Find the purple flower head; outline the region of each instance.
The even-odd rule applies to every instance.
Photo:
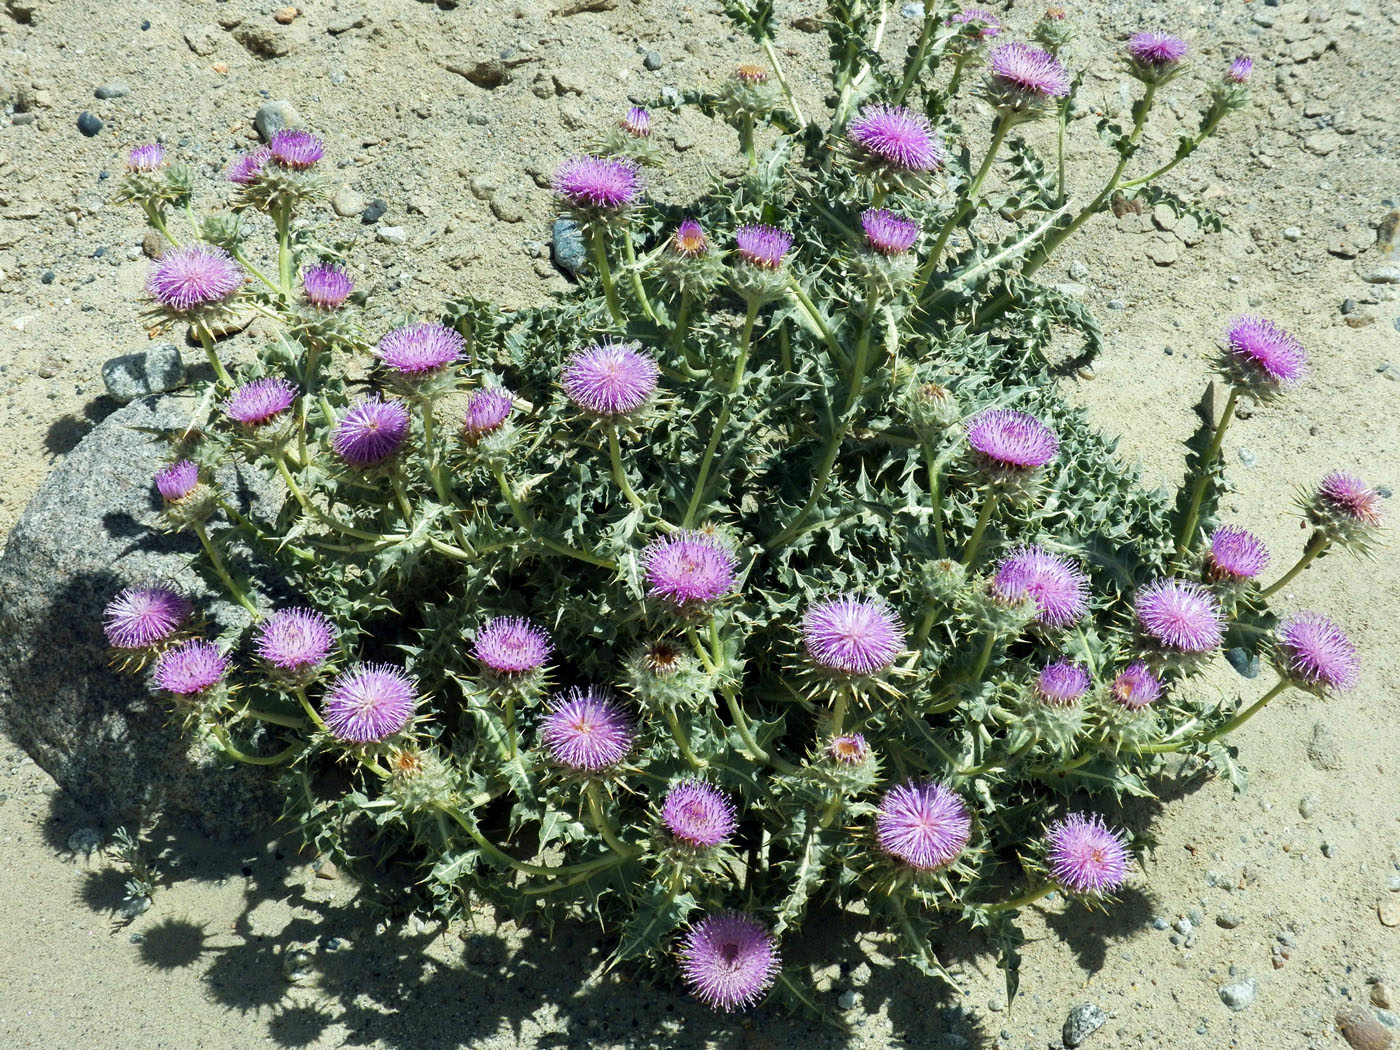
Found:
[[[970,446],[996,466],[1021,471],[1026,471],[1042,467],[1055,458],[1059,447],[1058,439],[1054,431],[1032,415],[1009,409],[985,409],[967,422],[967,438]]]
[[[672,247],[677,254],[687,258],[697,258],[707,254],[710,246],[706,233],[698,221],[688,218],[678,226],[673,236]]]
[[[861,597],[850,593],[815,601],[808,607],[803,620],[804,643],[809,657],[822,668],[849,674],[870,675],[888,668],[903,648],[905,639],[902,623],[892,608],[883,599]]]
[[[1048,51],[1024,43],[1015,42],[1000,45],[989,53],[990,76],[995,86],[1013,92],[1029,102],[1062,97],[1069,93],[1070,78],[1062,64]]]
[[[554,191],[575,207],[614,210],[622,208],[634,202],[642,187],[636,166],[627,160],[589,156],[577,156],[567,160],[557,169],[553,182]]]
[[[230,163],[226,175],[228,181],[241,186],[247,186],[253,183],[262,173],[265,165],[271,157],[271,151],[266,147],[260,147],[250,152],[237,154]]]
[[[1012,603],[1030,598],[1038,610],[1034,621],[1041,626],[1052,628],[1064,627],[1081,619],[1087,609],[1088,588],[1086,575],[1077,565],[1038,546],[1027,546],[1013,551],[1000,564],[991,584],[992,594],[1003,602]]]
[[[313,134],[303,130],[285,128],[274,132],[268,143],[268,149],[272,160],[282,167],[293,170],[309,170],[324,156],[324,148],[322,140]]]
[[[606,690],[598,687],[573,688],[554,700],[540,730],[541,740],[556,763],[574,772],[598,772],[618,764],[632,748],[633,730],[627,715]]]
[[[740,257],[749,264],[764,270],[776,271],[782,266],[784,258],[793,245],[793,237],[785,231],[769,225],[759,224],[750,224],[739,227],[735,232],[735,241]]]
[[[891,789],[881,800],[876,817],[877,840],[883,850],[919,871],[937,871],[945,868],[954,862],[968,844],[971,834],[971,817],[962,799],[948,787],[936,783],[911,781]]]
[[[153,678],[157,688],[181,697],[200,694],[211,688],[222,680],[228,669],[227,659],[213,643],[200,640],[192,640],[164,652],[156,664]]]
[[[238,423],[254,427],[261,426],[271,421],[284,412],[293,404],[298,390],[291,382],[279,377],[267,377],[248,382],[237,388],[223,406],[228,418]]]
[[[340,740],[356,743],[381,742],[403,730],[413,715],[418,698],[416,685],[402,669],[388,664],[363,664],[337,676],[323,701],[322,715],[329,731]]]
[[[136,146],[129,151],[127,165],[130,172],[149,173],[159,170],[165,160],[165,151],[159,143],[149,143]]]
[[[1139,590],[1135,600],[1136,615],[1141,629],[1161,647],[1175,652],[1192,654],[1212,651],[1220,646],[1224,632],[1223,617],[1218,600],[1208,589],[1196,582],[1166,578],[1152,582]]]
[[[867,156],[893,167],[914,172],[936,171],[944,162],[943,151],[926,118],[903,107],[872,104],[864,107],[856,119],[847,126],[847,138],[861,148]]]
[[[1122,833],[1105,825],[1101,818],[1074,813],[1051,825],[1046,831],[1046,857],[1051,877],[1068,892],[1098,896],[1113,892],[1125,883],[1130,856],[1126,840]]]
[[[768,72],[766,68],[753,63],[741,63],[735,71],[735,77],[743,82],[751,84],[760,84],[766,82],[768,78]]]
[[[973,7],[964,10],[951,16],[946,23],[950,25],[961,25],[970,30],[976,29],[976,36],[983,40],[993,38],[1001,33],[1002,27],[998,18],[990,12],[984,9]]]
[[[504,616],[491,619],[478,631],[473,648],[473,656],[488,669],[500,675],[525,675],[536,671],[544,666],[553,648],[547,633],[525,618]]]
[[[1044,703],[1053,707],[1068,707],[1077,704],[1090,687],[1091,681],[1088,671],[1080,664],[1062,660],[1049,664],[1042,669],[1037,678],[1034,687],[1035,696]]]
[[[316,264],[304,270],[302,276],[305,297],[309,303],[321,310],[334,310],[342,306],[353,290],[354,284],[346,270],[340,267],[328,264]]]
[[[152,263],[146,285],[147,291],[163,306],[173,311],[182,312],[223,302],[241,288],[245,277],[242,269],[225,249],[203,244],[188,244],[181,247],[168,249],[161,258]]]
[[[680,963],[683,977],[692,994],[711,1007],[728,1012],[755,1004],[775,981],[782,966],[776,940],[769,930],[752,917],[734,911],[707,916],[694,925],[685,937],[680,950]]]
[[[1132,661],[1115,679],[1110,688],[1110,696],[1113,701],[1131,711],[1137,711],[1151,704],[1162,695],[1162,683],[1143,660]]]
[[[192,612],[192,606],[185,598],[170,588],[158,585],[146,587],[127,587],[120,592],[104,607],[103,626],[108,643],[114,648],[125,650],[139,650],[164,642],[175,635]]]
[[[187,459],[181,459],[155,474],[155,485],[162,498],[168,503],[177,503],[190,495],[199,483],[199,470],[195,463]]]
[[[1294,336],[1271,321],[1256,315],[1245,315],[1234,321],[1227,330],[1225,337],[1226,349],[1232,363],[1251,379],[1279,389],[1286,389],[1296,385],[1308,374],[1307,356],[1301,344]]]
[[[318,611],[308,608],[290,608],[277,611],[259,625],[256,636],[256,644],[259,657],[278,669],[292,671],[304,671],[313,669],[325,662],[335,642],[335,632],[329,619]]]
[[[913,246],[919,235],[919,223],[886,209],[866,209],[861,216],[861,225],[871,249],[883,255],[892,256],[905,254]]]
[[[1316,498],[1325,508],[1341,515],[1357,524],[1373,528],[1381,526],[1382,518],[1379,508],[1381,497],[1378,491],[1367,486],[1361,478],[1341,472],[1332,472],[1323,478],[1317,491]]]
[[[646,404],[656,390],[659,372],[656,362],[637,348],[624,343],[606,343],[587,348],[571,355],[560,376],[565,395],[579,408],[603,417],[625,416],[636,411]]]
[[[730,592],[734,584],[737,560],[730,547],[712,533],[686,530],[678,532],[657,540],[647,548],[642,557],[649,594],[679,606],[703,605],[716,601]]]
[[[468,400],[463,419],[463,429],[469,439],[476,440],[500,429],[512,413],[514,405],[512,394],[503,387],[486,387],[474,392]]]
[[[1159,68],[1173,65],[1185,57],[1188,47],[1185,41],[1171,35],[1154,31],[1144,31],[1136,34],[1128,41],[1127,48],[1128,54],[1135,60],[1145,65]]]
[[[621,123],[623,128],[632,136],[638,138],[646,138],[651,135],[652,127],[652,118],[649,111],[641,107],[631,107],[624,116]]]
[[[1210,550],[1207,560],[1207,571],[1211,578],[1220,580],[1241,581],[1257,577],[1268,565],[1269,553],[1262,540],[1244,528],[1230,525],[1222,525],[1213,532],[1210,539]]]
[[[459,333],[437,322],[425,322],[396,328],[385,334],[373,352],[388,367],[406,376],[421,377],[440,370],[463,358],[465,349],[465,340]]]
[[[677,839],[692,846],[703,848],[717,846],[727,841],[733,833],[737,822],[734,804],[726,793],[701,780],[684,780],[673,785],[667,793],[662,808],[662,819],[668,831]]]
[[[1253,69],[1253,62],[1250,57],[1242,55],[1236,57],[1232,62],[1227,71],[1226,76],[1227,81],[1236,85],[1244,85],[1250,82]]]
[[[862,734],[855,733],[833,737],[827,744],[827,754],[832,760],[842,765],[857,766],[863,764],[870,755],[869,745]]]
[[[402,402],[396,400],[384,401],[375,396],[360,400],[350,407],[341,418],[332,436],[332,448],[351,466],[363,468],[379,464],[395,453],[408,435],[410,418],[408,410]]]
[[[1276,644],[1287,676],[1298,686],[1317,691],[1348,691],[1356,685],[1360,674],[1360,663],[1356,647],[1344,632],[1329,618],[1321,613],[1305,611],[1292,614],[1279,623],[1276,633]]]

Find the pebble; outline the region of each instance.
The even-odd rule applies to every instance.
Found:
[[[1379,920],[1385,927],[1393,927],[1400,926],[1400,904],[1391,898],[1379,903],[1377,910]]]
[[[263,142],[267,142],[275,132],[284,128],[296,128],[302,126],[302,119],[293,104],[286,100],[277,100],[265,104],[258,109],[254,117],[254,127]]]
[[[1298,811],[1301,817],[1305,819],[1309,819],[1314,815],[1319,800],[1315,796],[1309,795],[1303,797],[1298,804]]]
[[[555,221],[552,230],[551,249],[552,259],[556,267],[567,275],[576,278],[587,269],[587,254],[581,229],[575,220],[562,218]]]
[[[291,24],[295,19],[299,13],[298,7],[290,6],[286,6],[275,11],[273,15],[274,20],[280,24],[285,25]]]
[[[347,218],[353,217],[364,212],[368,205],[368,201],[348,184],[342,184],[336,189],[331,202],[332,208],[336,215]]]
[[[1247,1008],[1253,1004],[1257,997],[1257,982],[1253,977],[1223,986],[1217,991],[1221,1000],[1231,1011],[1238,1012]]]
[[[1116,311],[1125,311],[1127,307],[1126,302],[1120,299],[1113,299],[1108,301],[1107,305],[1108,309]]]
[[[1391,1032],[1368,1010],[1358,1005],[1349,1005],[1338,1010],[1335,1019],[1336,1024],[1349,1045],[1356,1050],[1386,1050],[1392,1045],[1393,1039]]]
[[[122,82],[113,82],[96,87],[94,94],[96,98],[102,100],[118,99],[128,95],[130,91],[129,86]]]
[[[1307,746],[1307,756],[1313,767],[1326,771],[1333,771],[1341,769],[1343,765],[1339,749],[1329,726],[1322,721],[1314,724],[1311,738]]]
[[[1248,449],[1240,448],[1237,453],[1239,459],[1242,465],[1247,468],[1253,467],[1257,461],[1257,455]]]
[[[1155,241],[1148,245],[1145,251],[1147,258],[1159,267],[1165,267],[1174,264],[1180,257],[1179,241],[1171,240]]]
[[[376,231],[376,239],[382,243],[393,244],[404,244],[407,240],[407,233],[405,228],[401,226],[380,226]]]
[[[524,217],[523,203],[517,195],[509,194],[499,194],[492,197],[489,207],[495,217],[503,222],[512,223],[520,222]]]
[[[838,1005],[841,1010],[851,1010],[858,1004],[859,997],[854,989],[847,989],[841,993],[838,999]]]
[[[181,388],[186,383],[186,375],[179,350],[174,344],[167,343],[154,346],[144,351],[117,356],[105,361],[101,368],[102,379],[109,395],[119,402],[124,404],[136,398],[162,393]]]
[[[382,199],[374,198],[360,215],[363,225],[374,225],[387,211],[387,203]]]
[[[1224,929],[1234,929],[1240,926],[1243,922],[1243,918],[1233,913],[1223,912],[1217,915],[1215,921],[1218,926]]]
[[[1193,929],[1193,924],[1191,920],[1185,917],[1181,917],[1173,923],[1173,928],[1179,933],[1183,935],[1191,933]]]
[[[1373,1005],[1383,1009],[1390,1009],[1393,1005],[1393,997],[1388,985],[1381,981],[1377,981],[1372,987],[1369,998]]]
[[[1066,1048],[1077,1048],[1102,1027],[1108,1020],[1108,1013],[1094,1003],[1084,1003],[1073,1008],[1067,1016],[1062,1028],[1062,1040]]]
[[[661,69],[663,64],[663,59],[660,53],[656,51],[648,51],[645,55],[643,62],[644,67],[650,71],[656,71]]]
[[[295,948],[287,951],[284,956],[282,970],[284,978],[291,984],[300,984],[309,980],[315,975],[313,954],[305,948]]]
[[[86,137],[94,137],[104,128],[104,122],[89,111],[84,110],[77,119],[76,124],[79,131]]]
[[[1068,273],[1072,280],[1083,282],[1089,277],[1090,271],[1087,265],[1083,262],[1079,260],[1074,260],[1069,267]]]
[[[1282,235],[1285,240],[1292,242],[1297,242],[1303,237],[1303,230],[1299,227],[1295,225],[1286,228],[1282,231]]]
[[[76,855],[80,853],[89,856],[101,845],[102,839],[101,833],[90,826],[78,829],[68,836],[67,843],[68,851]]]
[[[244,23],[236,27],[232,32],[233,38],[250,53],[263,58],[273,58],[282,57],[290,53],[293,39],[283,30],[274,30],[269,26]]]
[[[1169,921],[1163,916],[1155,916],[1152,920],[1152,924],[1153,928],[1159,931],[1164,931],[1168,929],[1170,925]]]
[[[987,1009],[991,1012],[1000,1012],[1005,1009],[1005,1001],[998,997],[993,997],[988,999],[987,1004]]]

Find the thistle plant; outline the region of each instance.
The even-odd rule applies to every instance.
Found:
[[[194,324],[213,366],[210,418],[171,438],[170,465],[155,478],[167,527],[196,533],[209,579],[248,612],[219,635],[169,586],[139,579],[114,597],[103,624],[120,667],[141,672],[191,732],[228,757],[284,776],[290,811],[317,850],[373,879],[388,866],[410,869],[418,904],[451,916],[485,898],[529,918],[592,915],[615,935],[614,963],[647,963],[720,1011],[749,1007],[775,988],[797,1003],[815,1003],[804,968],[782,962],[781,945],[816,908],[848,908],[923,972],[947,976],[929,941],[936,925],[961,922],[990,931],[1015,992],[1019,911],[1034,904],[1109,907],[1149,837],[1122,820],[1121,797],[1147,794],[1175,755],[1244,783],[1227,736],[1290,687],[1325,698],[1357,683],[1357,653],[1342,629],[1318,612],[1276,617],[1267,600],[1328,550],[1368,551],[1380,525],[1376,494],[1352,475],[1334,473],[1302,501],[1312,535],[1295,566],[1269,582],[1270,554],[1244,524],[1220,520],[1221,444],[1239,398],[1271,403],[1306,375],[1302,342],[1264,316],[1223,321],[1218,370],[1230,391],[1223,414],[1193,439],[1180,492],[1148,492],[1063,396],[1046,355],[1053,325],[1079,332],[1091,357],[1102,343],[1092,316],[1033,278],[1054,250],[1119,195],[1173,200],[1157,183],[1247,100],[1248,58],[1216,72],[1199,128],[1154,169],[1149,121],[1158,87],[1189,72],[1183,43],[1154,33],[1133,37],[1123,59],[1143,86],[1129,131],[1103,125],[1112,174],[1084,201],[1067,190],[1064,141],[1076,86],[1064,12],[1052,10],[1025,43],[985,12],[930,5],[903,66],[879,60],[878,16],[861,0],[834,5],[831,111],[804,116],[777,63],[770,6],[727,5],[766,58],[687,100],[738,132],[734,172],[682,207],[648,197],[647,168],[671,162],[650,133],[668,114],[632,109],[557,170],[557,201],[582,224],[595,264],[575,294],[513,313],[461,296],[435,317],[388,317],[353,295],[354,268],[316,236],[321,140],[291,131],[233,163],[231,211],[197,222],[187,185],[155,147],[137,147],[123,191],[173,243],[148,284],[162,317]],[[278,336],[235,376],[221,362],[215,315],[236,305],[276,321]],[[1231,648],[1272,660],[1280,680],[1260,696],[1212,695],[1194,680]],[[261,471],[285,493],[274,518],[248,517],[212,479],[233,458]],[[242,230],[270,222],[278,256],[262,270],[246,255]],[[987,125],[966,130],[954,121],[964,85],[992,106]],[[1020,134],[1032,122],[1055,124],[1047,159]],[[184,245],[171,234],[177,204],[191,225]]]

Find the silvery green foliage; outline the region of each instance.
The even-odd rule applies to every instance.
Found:
[[[1050,888],[1037,844],[1046,826],[1071,809],[1116,814],[1123,795],[1149,796],[1165,756],[1185,750],[1239,781],[1232,751],[1218,739],[1236,704],[1182,681],[1195,668],[1156,659],[1167,690],[1149,709],[1131,715],[1109,697],[1114,675],[1147,651],[1131,614],[1134,591],[1164,574],[1201,578],[1200,536],[1215,520],[1219,473],[1207,426],[1193,444],[1191,475],[1207,477],[1198,511],[1175,492],[1149,492],[1059,392],[1048,359],[1056,333],[1073,333],[1091,358],[1103,344],[1088,310],[1033,278],[1057,245],[1117,197],[1171,198],[1132,173],[1150,103],[1138,105],[1133,129],[1101,129],[1124,163],[1093,200],[1073,201],[1064,189],[1064,141],[1074,91],[1040,114],[1052,152],[1035,149],[1020,117],[1008,121],[999,165],[984,192],[946,91],[951,77],[975,91],[983,57],[934,2],[904,64],[892,65],[876,50],[877,12],[861,0],[831,5],[832,93],[821,114],[799,113],[776,66],[771,3],[726,5],[768,57],[765,72],[688,100],[739,133],[738,172],[686,207],[643,201],[622,215],[578,214],[605,267],[552,305],[511,312],[465,297],[449,303],[443,320],[465,337],[470,359],[424,387],[395,380],[373,362],[359,302],[331,316],[298,305],[290,275],[337,252],[289,217],[317,197],[310,177],[272,211],[282,253],[248,298],[283,321],[280,337],[238,379],[285,375],[301,389],[291,414],[273,430],[251,434],[218,417],[173,439],[206,467],[236,455],[284,476],[291,492],[276,520],[251,521],[206,505],[210,576],[241,591],[249,575],[226,556],[237,540],[274,566],[297,599],[245,594],[256,609],[308,604],[331,617],[339,635],[332,668],[299,682],[273,679],[254,658],[248,637],[228,637],[239,687],[177,702],[182,718],[232,758],[266,764],[286,778],[289,814],[320,852],[387,884],[415,883],[423,901],[451,915],[483,897],[533,922],[594,915],[616,935],[616,960],[669,960],[689,920],[739,907],[788,936],[818,907],[850,908],[924,972],[943,973],[928,938],[946,922],[989,927],[1015,991],[1018,905]],[[887,670],[868,678],[825,674],[804,655],[801,620],[812,601],[847,591],[887,600],[906,626],[906,649]],[[879,848],[872,822],[882,792],[911,779],[951,786],[973,813],[973,838],[954,866],[918,874]],[[621,767],[585,778],[559,771],[536,734],[550,696],[585,683],[615,689],[637,727],[637,743]],[[368,660],[404,665],[424,696],[407,730],[379,744],[345,745],[314,722],[333,670]],[[560,369],[577,348],[623,340],[657,358],[660,392],[642,411],[613,422],[585,416],[560,393]],[[713,607],[679,610],[646,594],[644,549],[679,527],[712,531],[736,552],[739,580]],[[1091,582],[1089,613],[1065,630],[1029,626],[1026,605],[994,600],[987,579],[1009,550],[1036,543],[1084,568]],[[908,105],[931,119],[950,152],[944,169],[917,180],[855,156],[843,127],[868,102]],[[1002,490],[967,449],[964,421],[992,407],[1029,412],[1057,432],[1060,453],[1043,469]],[[405,449],[380,469],[352,470],[329,447],[333,422],[366,390],[410,403],[414,427]],[[733,796],[740,823],[730,843],[709,851],[681,847],[660,823],[659,806],[670,784],[699,776]],[[471,655],[476,632],[496,615],[526,616],[549,632],[555,652],[544,676],[494,678]],[[922,236],[907,261],[871,254],[860,234],[860,213],[876,201],[919,222]],[[465,441],[456,424],[464,391],[504,384],[516,397],[512,420],[486,440]],[[721,258],[738,227],[756,222],[789,230],[796,248],[775,272]],[[1250,586],[1229,591],[1227,647],[1247,662],[1262,650],[1273,617]],[[1083,663],[1094,685],[1072,714],[1048,712],[1032,693],[1037,670],[1057,658]],[[261,205],[245,188],[238,220],[207,220],[201,234],[242,256],[242,238]],[[712,249],[702,260],[679,258],[671,238],[683,218],[698,220]],[[1187,157],[1244,95],[1217,92],[1197,137],[1184,139],[1171,165]],[[873,757],[851,767],[827,756],[830,737],[858,729]],[[133,192],[161,228],[175,191]],[[805,974],[790,965],[779,986],[802,1000]],[[1039,37],[1063,47],[1067,33],[1053,25]]]

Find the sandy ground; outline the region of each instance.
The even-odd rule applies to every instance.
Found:
[[[1055,1047],[1068,1009],[1092,1001],[1113,1014],[1088,1047],[1291,1048],[1343,1046],[1332,1019],[1347,1004],[1387,1004],[1400,973],[1400,879],[1400,737],[1392,728],[1400,687],[1400,574],[1387,548],[1371,563],[1332,557],[1298,580],[1283,605],[1326,609],[1355,636],[1366,659],[1361,687],[1330,704],[1289,696],[1237,735],[1252,781],[1245,795],[1200,779],[1163,785],[1155,853],[1109,917],[1050,909],[1030,921],[1021,997],[1007,1014],[994,961],[977,942],[952,936],[944,947],[965,978],[957,994],[932,987],[907,969],[871,972],[854,944],[824,998],[851,1026],[847,1035],[766,1007],[741,1020],[715,1019],[643,979],[596,974],[603,951],[590,931],[526,934],[484,915],[469,928],[441,931],[383,913],[340,878],[322,879],[280,841],[218,843],[162,828],[148,849],[163,877],[153,908],[127,926],[113,920],[124,875],[109,854],[68,848],[84,819],[13,744],[0,743],[0,1047],[91,1048],[635,1046],[1029,1048]],[[334,220],[333,233],[363,242],[355,258],[383,310],[423,310],[464,289],[519,305],[566,286],[541,255],[553,211],[540,179],[632,100],[711,82],[751,53],[709,5],[649,0],[567,15],[551,4],[464,2],[449,11],[410,0],[305,0],[290,27],[274,23],[269,4],[9,0],[0,10],[0,306],[1,529],[8,530],[42,477],[107,410],[97,370],[108,356],[142,347],[140,230],[134,213],[107,205],[125,146],[157,135],[209,177],[252,138],[252,111],[266,99],[289,99],[328,140],[337,182],[389,204],[381,223],[406,227],[407,245],[385,245],[356,217]],[[1241,50],[1257,57],[1255,102],[1171,181],[1224,214],[1228,230],[1202,239],[1164,215],[1100,219],[1042,276],[1079,286],[1111,342],[1094,378],[1071,389],[1152,483],[1175,480],[1218,330],[1232,313],[1258,307],[1302,335],[1314,357],[1315,375],[1299,393],[1236,424],[1228,438],[1232,518],[1260,532],[1286,564],[1303,540],[1290,500],[1333,467],[1359,470],[1378,486],[1400,485],[1400,300],[1356,274],[1375,261],[1373,229],[1400,196],[1400,8],[1386,0],[1155,5],[1146,24],[1185,32],[1206,77]],[[1128,88],[1110,53],[1143,15],[1138,5],[1098,0],[1077,11],[1087,104],[1119,109]],[[684,195],[728,147],[696,114],[658,121],[678,157],[656,193]],[[805,105],[818,105],[824,41],[790,25],[816,4],[779,3],[786,57]],[[1148,135],[1163,156],[1198,113],[1200,79],[1189,75],[1168,89]],[[509,51],[512,81],[492,91],[475,86],[447,67]],[[1075,124],[1077,186],[1087,192],[1098,153],[1090,119]],[[237,41],[251,29],[287,44],[287,55],[261,59]],[[1235,1013],[1217,989],[1253,977],[1257,1000]],[[912,25],[894,4],[884,50],[901,55]],[[119,80],[131,89],[123,98],[98,102],[93,88]],[[85,108],[107,124],[93,139],[74,126]],[[1258,687],[1223,670],[1213,687],[1251,692]],[[1009,19],[1023,29],[1040,11],[1019,4]],[[970,108],[962,122],[984,135],[986,121]]]

